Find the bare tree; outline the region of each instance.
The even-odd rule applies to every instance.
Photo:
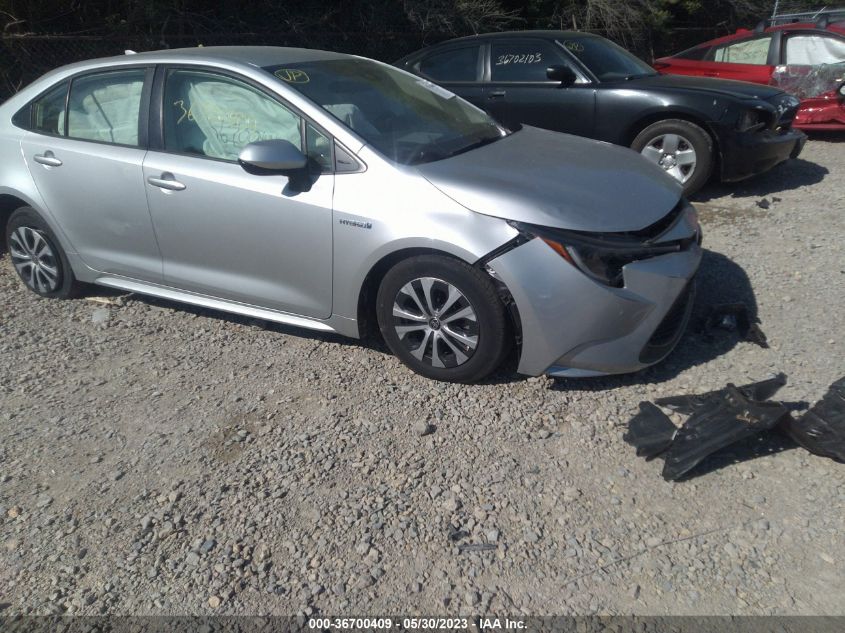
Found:
[[[489,31],[501,30],[519,20],[519,11],[505,9],[498,0],[404,0],[404,11],[409,22],[426,34],[436,34],[450,36],[481,33]]]

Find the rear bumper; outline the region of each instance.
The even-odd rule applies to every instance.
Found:
[[[522,374],[581,377],[633,372],[658,362],[670,353],[684,332],[692,307],[692,280],[701,261],[702,251],[698,244],[691,245],[687,250],[633,262],[624,267],[624,288],[609,287],[593,281],[537,238],[489,262],[489,266],[508,287],[518,309],[522,334],[522,349],[518,369]]]
[[[793,129],[781,132],[770,130],[740,133],[723,127],[718,133],[721,157],[721,179],[726,182],[741,180],[764,172],[789,159],[799,157],[808,137],[803,132]]]

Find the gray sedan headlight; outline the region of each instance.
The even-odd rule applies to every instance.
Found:
[[[651,244],[638,237],[627,234],[614,234],[588,233],[543,227],[517,222],[508,222],[524,235],[539,238],[569,263],[594,280],[607,286],[620,287],[624,285],[623,267],[632,262],[681,251],[688,247],[695,238],[688,240],[678,240],[657,244]]]

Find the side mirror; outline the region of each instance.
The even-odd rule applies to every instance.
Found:
[[[561,87],[566,87],[576,83],[577,77],[573,70],[568,66],[562,65],[555,65],[547,67],[546,74],[549,80],[560,82]]]
[[[288,174],[305,168],[307,164],[307,158],[297,147],[287,140],[271,139],[272,140],[257,141],[249,144],[242,149],[238,159],[239,163],[247,172],[260,175],[279,174]]]

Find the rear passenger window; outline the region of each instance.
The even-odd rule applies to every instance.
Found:
[[[31,120],[26,122],[28,127],[33,131],[51,135],[64,136],[64,117],[68,83],[63,82],[32,103],[30,112]]]
[[[453,81],[478,81],[478,68],[479,46],[455,49],[433,54],[424,58],[419,65],[419,72],[427,77],[436,81],[446,82]]]
[[[731,43],[717,47],[713,50],[712,57],[712,61],[724,63],[730,63],[754,65],[766,65],[771,39],[771,35],[758,38]]]
[[[710,48],[709,46],[699,46],[680,52],[672,57],[679,59],[684,59],[692,61],[703,61]]]
[[[68,111],[68,134],[70,138],[134,146],[138,146],[139,132],[139,116],[142,91],[146,72],[143,68],[84,76],[74,79],[71,86]]]
[[[521,41],[494,43],[491,52],[491,80],[495,82],[499,81],[514,82],[548,82],[546,71],[550,65],[564,64],[562,56],[553,43],[540,39]]]

